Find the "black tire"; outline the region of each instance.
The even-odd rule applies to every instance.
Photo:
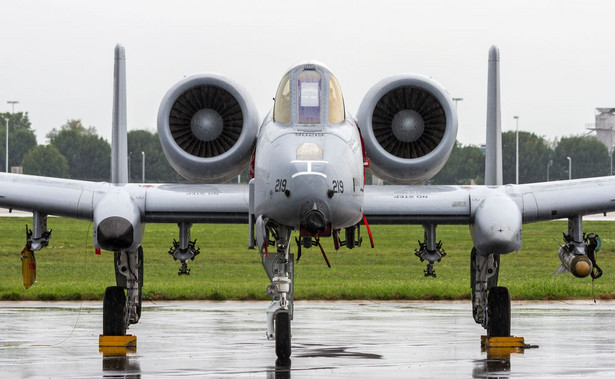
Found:
[[[280,359],[288,359],[291,355],[291,327],[290,314],[286,312],[280,312],[276,314],[275,323],[276,352],[276,356]]]
[[[488,294],[488,327],[487,329],[489,337],[506,337],[510,336],[511,314],[510,295],[508,289],[505,287],[493,287]]]
[[[114,286],[112,287],[107,287],[105,292],[103,304],[103,335],[110,336],[123,336],[126,332],[126,326],[124,320],[124,316],[126,304],[126,296],[123,288],[118,286]]]

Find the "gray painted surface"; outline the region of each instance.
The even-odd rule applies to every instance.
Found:
[[[496,46],[492,46],[489,52],[488,75],[487,114],[486,137],[485,179],[485,185],[503,185],[502,157],[501,126],[500,80],[499,55],[499,50]]]
[[[118,184],[124,184],[128,182],[127,130],[127,110],[126,87],[126,59],[124,47],[118,44],[115,49],[114,74],[113,109],[112,123],[111,166],[111,183]]]

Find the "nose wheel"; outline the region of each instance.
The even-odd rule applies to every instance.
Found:
[[[275,330],[276,352],[277,357],[281,359],[286,359],[290,357],[291,353],[291,325],[290,314],[286,312],[277,312],[275,319]]]

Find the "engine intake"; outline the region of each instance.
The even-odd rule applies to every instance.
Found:
[[[375,175],[392,183],[407,184],[417,183],[430,179],[443,167],[453,148],[457,131],[457,121],[451,97],[438,83],[425,76],[405,74],[384,79],[371,88],[363,99],[358,112],[358,120],[365,143],[366,153],[370,159],[370,168]]]
[[[219,75],[206,73],[190,76],[179,82],[168,91],[161,103],[158,114],[158,131],[163,150],[172,167],[181,175],[196,182],[209,183],[223,182],[239,174],[249,163],[254,147],[258,125],[258,117],[254,104],[245,90],[229,79]]]

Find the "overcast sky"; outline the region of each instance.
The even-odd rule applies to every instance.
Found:
[[[519,115],[519,128],[550,138],[585,133],[585,123],[594,122],[595,107],[615,107],[615,1],[444,1],[328,0],[294,1],[290,0],[158,1],[48,1],[21,0],[2,3],[0,22],[0,112],[11,111],[6,100],[18,100],[15,111],[28,111],[40,144],[46,142],[45,135],[70,119],[81,119],[86,126],[94,126],[105,139],[110,140],[113,63],[113,48],[118,41],[126,47],[128,84],[128,128],[155,131],[158,106],[167,89],[187,74],[206,71],[219,72],[242,84],[253,97],[262,118],[268,113],[279,80],[287,68],[300,61],[309,59],[324,62],[338,78],[345,96],[347,109],[354,114],[367,90],[383,77],[402,72],[415,72],[431,76],[445,87],[453,97],[460,97],[458,139],[465,144],[482,144],[485,138],[487,60],[489,47],[494,43],[501,51],[502,106],[503,130],[514,130],[514,115]]]

